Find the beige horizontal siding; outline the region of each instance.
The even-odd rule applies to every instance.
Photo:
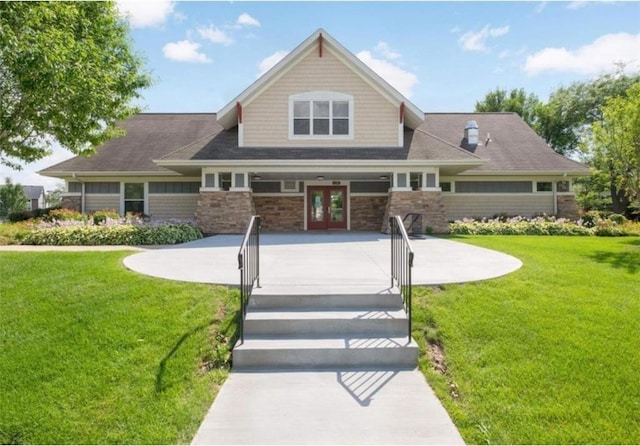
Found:
[[[455,220],[464,218],[479,217],[491,217],[496,214],[503,213],[510,215],[519,215],[528,217],[540,213],[553,214],[553,198],[552,194],[520,194],[516,193],[510,194],[456,194],[442,193],[443,201],[445,205],[448,220]]]
[[[330,147],[334,146],[347,147],[384,147],[397,146],[398,138],[399,104],[393,105],[344,64],[330,51],[324,51],[322,58],[318,57],[317,47],[243,109],[244,145],[248,147]],[[289,140],[289,131],[288,100],[290,95],[303,93],[311,91],[331,91],[352,95],[354,99],[354,139],[334,141],[328,140]]]
[[[100,210],[109,209],[118,212],[120,211],[120,194],[99,195],[101,194],[85,194],[85,212],[88,213],[94,212]]]
[[[148,198],[149,206],[149,214],[154,218],[162,218],[166,219],[170,218],[193,219],[194,217],[197,204],[199,198],[199,194],[150,194]]]

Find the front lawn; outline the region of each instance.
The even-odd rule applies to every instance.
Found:
[[[72,253],[22,253],[0,252],[0,443],[55,444],[166,444],[190,442],[221,384],[228,374],[228,349],[235,331],[236,293],[220,287],[174,282],[146,277],[126,270],[121,261],[128,252]]]
[[[414,300],[414,336],[426,351],[426,340],[432,340],[433,357],[444,353],[444,363],[436,367],[427,354],[422,356],[420,365],[434,389],[454,419],[466,442],[481,444],[639,444],[640,437],[640,238],[586,238],[519,236],[452,236],[451,239],[494,249],[516,256],[525,263],[521,269],[505,277],[482,282],[433,288],[417,288]]]

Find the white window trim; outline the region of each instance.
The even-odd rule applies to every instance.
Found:
[[[353,96],[339,92],[325,91],[313,91],[288,96],[288,126],[289,140],[328,140],[335,141],[354,140],[354,103]],[[294,101],[344,101],[348,102],[348,109],[349,129],[347,135],[315,135],[311,134],[307,135],[294,135]],[[329,120],[331,129],[333,124],[332,120],[333,108],[330,104],[330,113]],[[310,106],[310,122],[312,130],[313,116],[313,107]]]
[[[125,184],[132,183],[143,183],[143,194],[144,192],[143,201],[143,212],[145,215],[149,215],[149,193],[148,182],[138,181],[122,181],[120,187],[121,187],[120,198],[120,214],[125,216]],[[126,200],[129,201],[141,201],[139,200]]]

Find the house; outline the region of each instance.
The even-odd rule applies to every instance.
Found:
[[[498,213],[530,215],[545,213],[577,218],[572,179],[590,174],[586,166],[556,154],[518,115],[510,113],[425,113],[371,70],[321,28],[296,47],[286,57],[215,114],[140,114],[122,123],[127,135],[105,143],[92,158],[77,157],[43,170],[41,174],[66,180],[63,204],[87,213],[105,208],[148,214],[155,218],[192,218],[208,233],[242,233],[252,213],[262,215],[264,230],[283,231],[325,230],[329,229],[385,231],[389,215],[422,214],[422,228],[430,227],[437,232],[447,231],[447,221],[464,217],[489,217]]]
[[[46,207],[46,202],[45,191],[43,186],[23,186],[24,193],[28,200],[27,203],[27,207],[26,207],[28,211],[44,208]]]

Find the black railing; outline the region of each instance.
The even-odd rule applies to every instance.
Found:
[[[240,297],[241,301],[240,336],[241,343],[244,343],[244,322],[249,301],[253,291],[254,285],[259,288],[260,286],[260,262],[259,249],[260,229],[261,217],[253,215],[251,218],[241,246],[238,255],[238,267],[240,271]]]
[[[425,238],[425,235],[422,229],[422,222],[423,214],[417,213],[409,213],[404,216],[403,223],[408,234],[412,238]]]
[[[397,286],[401,294],[408,321],[408,335],[410,339],[412,330],[411,319],[412,278],[412,271],[414,255],[407,233],[402,220],[399,216],[391,216],[389,220],[391,239],[391,286]]]

